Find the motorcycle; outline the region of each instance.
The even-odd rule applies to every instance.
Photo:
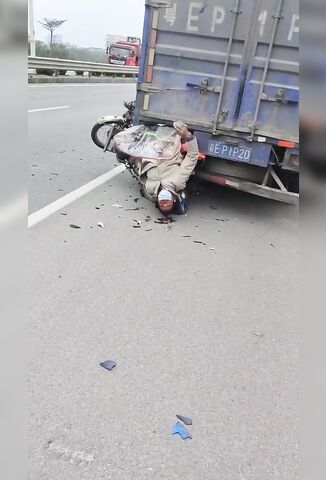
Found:
[[[105,152],[108,150],[112,139],[113,139],[116,134],[133,126],[133,117],[135,109],[135,101],[129,102],[124,102],[124,105],[127,110],[122,116],[116,116],[106,115],[99,118],[96,123],[93,127],[91,131],[91,137],[96,146],[97,146]]]

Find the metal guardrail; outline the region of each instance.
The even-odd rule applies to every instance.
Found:
[[[48,70],[60,71],[62,70],[79,72],[100,73],[108,73],[114,75],[120,75],[133,76],[137,75],[139,71],[139,67],[123,66],[100,63],[88,62],[54,58],[40,57],[34,57],[28,56],[28,68],[35,70],[39,69]]]

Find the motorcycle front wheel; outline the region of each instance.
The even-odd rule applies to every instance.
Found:
[[[117,123],[111,123],[99,124],[95,124],[91,131],[91,137],[93,141],[99,148],[104,149],[104,147],[107,141],[109,135],[111,134],[111,138],[113,138],[121,129],[122,128],[117,125]]]

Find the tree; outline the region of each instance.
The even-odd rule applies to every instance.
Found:
[[[55,30],[63,25],[66,21],[67,20],[61,20],[44,18],[43,21],[44,22],[38,21],[46,30],[50,31],[50,48],[52,47],[53,43],[53,35]]]

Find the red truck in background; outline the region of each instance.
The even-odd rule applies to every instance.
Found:
[[[132,37],[128,36],[126,40],[121,40],[114,43],[107,49],[108,57],[108,61],[110,64],[132,66],[139,66],[141,47],[141,39],[137,37]]]

